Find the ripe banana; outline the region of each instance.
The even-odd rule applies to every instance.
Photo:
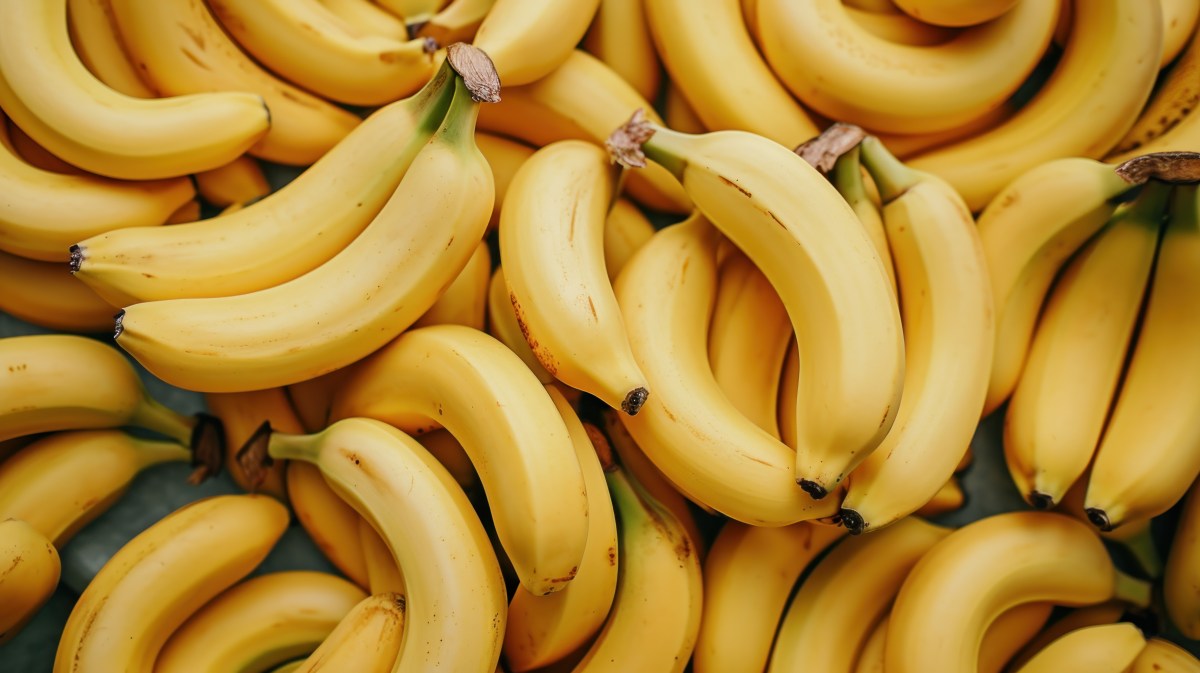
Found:
[[[223,166],[194,174],[197,192],[207,203],[223,208],[237,204],[246,205],[263,197],[270,193],[272,189],[258,162],[252,157],[244,155]],[[75,241],[82,240],[79,236]]]
[[[360,35],[374,35],[404,41],[410,39],[410,29],[401,17],[396,16],[371,0],[320,0],[322,4]],[[454,41],[445,41],[438,44],[449,44]]]
[[[915,515],[923,517],[931,517],[961,509],[965,503],[966,496],[964,492],[958,476],[954,475],[949,478],[927,502],[914,512]]]
[[[881,442],[896,417],[904,371],[904,347],[899,311],[884,266],[855,214],[830,183],[798,155],[761,136],[739,131],[714,132],[701,135],[681,134],[635,117],[622,130],[649,136],[640,149],[629,148],[668,168],[679,179],[702,213],[761,269],[786,306],[799,346],[800,383],[796,410],[799,433],[794,479],[814,498],[824,497]],[[610,142],[610,150],[620,154],[621,146]]]
[[[1200,21],[1200,0],[1161,0],[1164,30],[1163,47],[1162,55],[1160,59],[1160,68],[1164,68],[1173,63],[1177,57],[1194,37],[1197,26]]]
[[[900,45],[919,47],[936,46],[950,41],[960,31],[927,23],[913,18],[901,12],[883,13],[860,9],[843,2],[843,8],[850,21],[880,39]],[[755,40],[761,44],[761,37]]]
[[[284,387],[287,396],[292,407],[306,432],[317,432],[327,425],[333,397],[350,372],[350,368],[342,368],[311,379],[297,382]]]
[[[502,266],[497,266],[489,282],[488,307],[488,333],[501,342],[516,354],[541,383],[546,384],[558,381],[540,363],[526,340],[512,305],[507,284],[505,280]]]
[[[283,388],[276,387],[259,390],[234,393],[211,393],[204,396],[206,409],[222,421],[225,435],[225,446],[229,449],[226,453],[224,465],[235,483],[243,489],[267,493],[283,501],[287,499],[284,474],[287,464],[277,463],[266,469],[265,474],[248,475],[236,459],[236,451],[244,445],[265,422],[269,422],[272,429],[292,433],[302,432],[303,428],[289,402],[286,392]]]
[[[410,31],[427,21],[445,4],[445,0],[374,0],[377,5],[396,16],[404,19],[410,27]]]
[[[489,233],[498,227],[505,197],[512,178],[520,167],[533,154],[534,149],[525,144],[499,135],[478,131],[476,135],[476,143],[491,167],[495,184],[495,202],[488,228]]]
[[[1085,524],[1055,513],[1022,511],[995,515],[972,522],[945,537],[922,557],[903,582],[893,606],[886,637],[886,670],[895,672],[950,670],[968,673],[977,670],[980,642],[987,627],[1000,614],[1016,605],[1035,601],[1071,605],[1095,604],[1113,597],[1118,576],[1101,541]]]
[[[236,584],[211,600],[170,636],[154,664],[154,673],[226,673],[230,671],[262,670],[308,654],[317,648],[349,612],[368,595],[354,584],[335,575],[312,571],[286,571],[260,575]]]
[[[296,669],[294,673],[333,673],[352,670],[356,673],[387,673],[392,672],[402,650],[402,643],[410,628],[407,616],[407,599],[403,594],[386,593],[369,596],[358,603],[337,625],[314,652]]]
[[[1108,221],[1116,208],[1119,197],[1133,187],[1108,164],[1089,159],[1075,157],[1048,161],[1024,172],[1005,187],[979,216],[977,224],[987,263],[995,312],[996,338],[990,377],[983,413],[989,415],[1008,399],[1017,384],[1027,358],[1035,327],[1045,298],[1061,266]]]
[[[893,0],[896,6],[907,14],[918,20],[939,26],[956,27],[974,26],[995,20],[1010,13],[1023,4],[1015,0]]]
[[[456,325],[439,325],[407,331],[356,367],[333,401],[331,420],[358,417],[375,418],[415,435],[443,426],[460,441],[478,471],[502,547],[512,560],[522,585],[537,596],[562,589],[574,574],[584,553],[588,529],[585,484],[566,426],[545,389],[521,361],[499,342],[479,331]]]
[[[597,453],[608,448],[604,443],[595,446],[588,432],[564,396],[551,385],[547,390],[566,426],[583,475],[588,503],[588,529],[586,546],[575,577],[559,592],[539,597],[518,585],[508,607],[508,622],[504,637],[504,657],[509,670],[518,673],[538,668],[563,658],[586,644],[602,626],[612,606],[619,574],[617,528],[612,499],[606,485],[603,462],[612,462],[611,450],[602,458]]]
[[[752,423],[730,402],[712,375],[707,346],[709,319],[716,291],[716,230],[698,213],[683,222],[658,231],[622,270],[615,287],[635,356],[653,391],[637,416],[623,415],[621,421],[652,463],[688,498],[738,521],[758,525],[781,525],[834,514],[837,504],[834,499],[816,502],[795,485],[795,452]]]
[[[34,260],[0,251],[0,310],[16,318],[54,331],[96,334],[107,332],[112,323],[112,316],[116,309],[98,296],[91,289],[72,278],[61,263]]]
[[[706,128],[713,130],[737,129],[759,134],[790,148],[818,134],[817,124],[779,81],[758,51],[742,18],[740,0],[717,0],[706,5],[703,11],[698,11],[692,0],[644,0],[646,17],[656,46],[672,82],[690,103]]]
[[[619,522],[618,578],[614,603],[603,628],[575,670],[579,673],[646,671],[682,673],[691,657],[701,620],[703,586],[698,556],[678,520],[615,464],[604,473]]]
[[[358,534],[367,570],[368,582],[367,590],[373,594],[394,592],[402,595],[406,594],[403,574],[385,540],[367,519],[358,517]]]
[[[110,88],[132,97],[153,98],[159,96],[141,77],[126,51],[116,25],[109,0],[67,0],[68,25],[71,41],[78,57],[89,71]]]
[[[155,374],[172,385],[201,392],[232,392],[284,385],[311,378],[359,360],[395,337],[428,309],[466,263],[483,235],[492,206],[493,182],[486,162],[473,143],[473,131],[478,106],[462,79],[456,78],[456,91],[445,121],[414,159],[410,170],[372,223],[334,257],[311,272],[275,287],[232,297],[172,299],[131,305],[118,315],[117,343]]]
[[[877,37],[853,21],[840,0],[819,0],[797,3],[786,0],[760,0],[757,12],[762,47],[768,63],[792,93],[811,108],[830,118],[893,133],[929,133],[955,128],[999,106],[1017,90],[1038,63],[1051,40],[1058,12],[1057,2],[1022,2],[994,21],[961,29],[946,43],[923,47],[899,44]],[[791,145],[805,139],[791,139]]]
[[[471,327],[477,330],[484,330],[488,288],[491,275],[491,254],[486,240],[479,243],[458,276],[453,279],[433,305],[413,323],[413,328],[439,324],[456,324]]]
[[[1182,513],[1174,533],[1164,572],[1162,593],[1167,613],[1172,624],[1188,638],[1197,639],[1200,635],[1200,597],[1195,588],[1200,585],[1200,508],[1200,486],[1193,485],[1183,505]]]
[[[5,607],[0,613],[0,644],[4,643],[17,634],[51,596],[57,587],[60,575],[61,565],[57,550],[48,538],[30,524],[21,519],[0,518],[0,603]]]
[[[291,461],[287,463],[285,482],[289,504],[297,519],[317,546],[336,568],[359,586],[365,588],[370,585],[365,554],[360,541],[359,524],[360,518],[356,511],[332,490],[316,466],[298,461]]]
[[[1058,673],[1065,670],[1084,670],[1099,673],[1124,673],[1142,651],[1146,643],[1146,639],[1136,626],[1127,622],[1117,623],[1086,627],[1069,632],[1047,646],[1018,669],[1016,673]]]
[[[1111,221],[1072,258],[1058,280],[1040,318],[1027,361],[1010,402],[1004,421],[1004,448],[1009,471],[1022,496],[1035,507],[1046,510],[1056,505],[1090,464],[1115,396],[1151,275],[1171,188],[1168,184],[1151,181],[1129,207],[1118,210]]]
[[[411,437],[381,422],[368,419],[346,419],[334,423],[322,432],[310,435],[271,434],[267,448],[272,459],[302,460],[316,464],[332,487],[381,533],[404,576],[407,593],[406,620],[400,655],[392,670],[397,673],[435,669],[487,673],[493,670],[498,659],[506,621],[506,593],[500,569],[483,527],[461,488],[433,457]]]
[[[134,537],[105,564],[88,585],[73,608],[60,638],[54,665],[54,673],[126,670],[149,671],[168,637],[205,604],[246,575],[260,563],[287,527],[289,516],[286,508],[271,497],[250,495],[223,495],[200,500],[178,509]]]
[[[1034,656],[1048,645],[1069,632],[1090,626],[1116,623],[1126,611],[1126,604],[1116,600],[1073,609],[1041,630],[1020,649],[1009,661],[1009,670],[1016,671]]]
[[[544,77],[556,69],[567,59],[584,36],[600,4],[600,0],[575,0],[571,2],[560,2],[556,0],[495,0],[477,30],[472,44],[490,56],[504,86],[514,86],[528,84]]]
[[[783,527],[759,527],[728,520],[717,534],[704,562],[704,598],[702,619],[693,657],[693,666],[696,673],[729,673],[765,670],[776,631],[790,594],[798,579],[814,559],[845,535],[844,528],[802,522]]]
[[[1127,673],[1195,673],[1200,670],[1200,660],[1178,645],[1159,637],[1147,639],[1145,646],[1127,670]]]
[[[429,37],[444,45],[456,42],[471,42],[477,33],[479,26],[490,11],[496,0],[450,0],[425,23],[416,30],[417,37]]]
[[[0,427],[0,441],[24,435],[57,430],[103,428],[133,425],[161,433],[184,445],[189,445],[196,421],[175,412],[149,396],[133,366],[117,349],[92,339],[75,335],[41,334],[0,338]]]
[[[644,8],[645,0],[600,0],[598,8],[583,42],[584,48],[605,63],[637,90],[639,94],[647,100],[657,100],[661,82],[661,66],[647,22]]]
[[[150,228],[142,227],[91,237],[77,236],[72,254],[74,274],[114,304],[125,305],[143,301],[189,297],[232,296],[272,287],[301,276],[333,258],[377,217],[443,118],[452,98],[454,77],[448,65],[439,71],[421,92],[375,112],[307,170],[278,191],[221,219],[170,227]]]
[[[1200,370],[1200,312],[1195,312],[1195,298],[1200,291],[1200,188],[1196,184],[1176,185],[1137,339],[1125,371],[1123,382],[1092,464],[1085,501],[1088,517],[1100,530],[1110,530],[1126,522],[1161,515],[1182,498],[1200,471],[1200,418],[1200,391],[1190,386],[1164,387],[1163,382],[1182,380]]]
[[[648,241],[655,231],[655,227],[635,204],[624,198],[618,198],[612,205],[604,224],[604,253],[605,267],[611,282],[615,280],[620,271],[637,250]]]
[[[137,0],[110,0],[115,18],[126,49],[151,87],[166,96],[218,91],[252,92],[258,94],[270,110],[270,129],[248,151],[258,158],[291,165],[307,165],[313,163],[350,132],[360,122],[357,116],[280,79],[265,70],[244,53],[223,30],[205,3],[175,0],[146,4]],[[245,150],[241,151],[207,167],[224,164]],[[206,134],[191,134],[191,137],[206,138]]]
[[[670,81],[666,83],[666,91],[663,116],[665,125],[669,128],[681,132],[698,134],[708,131],[699,117],[691,103],[685,98],[675,82]]]
[[[444,429],[424,433],[416,438],[451,474],[459,485],[471,496],[477,495],[481,487],[479,476],[472,463],[470,457],[457,439],[448,431]]]
[[[1103,157],[1135,121],[1153,86],[1162,45],[1161,4],[1142,0],[1118,0],[1110,2],[1074,3],[1071,37],[1052,75],[1031,100],[1005,122],[984,133],[932,150],[912,159],[911,167],[941,176],[961,194],[972,211],[979,212],[1010,181],[1035,166],[1059,157]]]
[[[518,323],[540,365],[565,384],[595,395],[611,407],[636,415],[650,391],[634,359],[604,262],[604,232],[607,213],[614,196],[618,170],[613,171],[604,148],[583,141],[569,140],[549,144],[534,153],[514,175],[507,194],[499,229],[500,253],[505,279]]]

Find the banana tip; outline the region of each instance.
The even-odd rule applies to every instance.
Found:
[[[70,273],[74,274],[78,272],[80,269],[84,259],[84,250],[81,246],[77,245],[71,245],[69,249],[69,256],[70,254],[69,265]]]
[[[496,103],[500,101],[501,82],[494,63],[488,54],[482,50],[467,43],[458,42],[447,46],[447,59],[450,65],[462,78],[473,100],[480,102]]]
[[[815,481],[807,479],[800,479],[798,482],[799,487],[807,493],[813,500],[820,500],[828,495],[827,489]]]
[[[125,314],[125,309],[120,309],[114,316],[114,340],[118,339],[123,334],[123,321]]]
[[[843,508],[839,512],[840,522],[847,530],[851,535],[858,535],[864,532],[867,526],[861,514],[851,509]]]
[[[638,387],[628,393],[621,403],[621,410],[628,415],[632,416],[637,414],[644,404],[649,395],[648,390],[644,387]]]
[[[1047,494],[1034,490],[1028,494],[1028,500],[1031,506],[1038,510],[1048,510],[1054,507],[1055,501],[1053,497]]]
[[[1107,532],[1113,529],[1111,522],[1106,512],[1098,508],[1086,508],[1085,513],[1090,523],[1100,530]]]

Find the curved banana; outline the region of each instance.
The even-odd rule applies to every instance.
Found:
[[[137,0],[110,0],[118,28],[129,53],[152,88],[167,96],[217,91],[252,92],[258,94],[270,110],[270,129],[252,147],[241,149],[261,159],[292,165],[312,164],[349,133],[360,122],[357,116],[280,79],[265,70],[244,53],[223,30],[205,3],[175,0],[146,4]],[[236,154],[207,167],[228,163]]]
[[[1172,186],[1152,180],[1131,205],[1116,212],[1111,221],[1074,256],[1060,276],[1041,315],[1028,358],[1005,415],[1003,438],[1008,469],[1022,496],[1035,507],[1046,510],[1058,503],[1090,464],[1114,400],[1151,275]]]
[[[176,510],[131,539],[102,567],[78,599],[62,632],[54,664],[54,673],[126,670],[149,671],[167,639],[206,603],[246,575],[260,563],[287,527],[289,516],[286,508],[271,497],[250,495],[222,495],[200,500]]]
[[[468,495],[475,496],[481,487],[479,476],[472,463],[470,457],[457,439],[449,431],[442,429],[424,433],[416,438],[451,474]]]
[[[410,38],[410,30],[404,19],[393,14],[371,0],[319,0],[326,7],[359,35],[375,35],[405,42]],[[452,40],[438,43],[440,44],[451,44]]]
[[[313,435],[271,434],[267,448],[273,459],[303,460],[317,465],[332,487],[381,533],[404,576],[407,593],[405,631],[393,672],[404,673],[436,669],[485,673],[493,671],[499,657],[506,620],[506,592],[499,565],[483,527],[462,490],[445,469],[412,438],[384,423],[368,419],[344,419]]]
[[[911,160],[911,167],[941,176],[959,192],[973,212],[981,210],[1010,181],[1035,166],[1059,157],[1104,157],[1132,124],[1149,96],[1156,74],[1162,43],[1161,4],[1142,0],[1118,0],[1098,3],[1074,3],[1071,38],[1051,76],[1032,99],[1005,122],[984,133],[924,153]]]
[[[1174,533],[1163,576],[1162,594],[1168,616],[1177,629],[1188,638],[1197,639],[1200,635],[1200,597],[1194,587],[1200,586],[1200,494],[1200,486],[1193,485],[1182,507],[1182,513]]]
[[[511,137],[538,146],[565,139],[578,139],[601,143],[637,109],[645,109],[652,119],[656,119],[650,104],[616,73],[601,61],[581,50],[574,50],[555,71],[526,86],[505,87],[500,104],[485,106],[480,112],[479,129]],[[652,166],[643,174],[633,171],[625,183],[625,193],[648,208],[677,214],[691,212],[691,202],[674,177],[660,167]]]
[[[403,574],[385,540],[366,518],[358,517],[358,534],[367,570],[368,582],[367,588],[370,593],[375,594],[394,592],[402,595],[406,593]]]
[[[1009,14],[1024,3],[1012,0],[893,0],[896,6],[905,13],[918,20],[938,26],[957,27],[973,26],[993,21]]]
[[[819,0],[797,3],[786,0],[760,0],[757,12],[763,52],[774,71],[796,97],[826,117],[893,133],[928,133],[957,127],[1004,103],[1034,70],[1050,42],[1058,13],[1057,2],[1021,2],[995,21],[961,29],[946,43],[924,47],[894,43],[878,37],[854,22],[840,0]]]
[[[1120,389],[1092,464],[1085,501],[1088,517],[1100,530],[1110,530],[1125,522],[1161,515],[1182,499],[1200,471],[1200,454],[1190,449],[1200,444],[1200,391],[1188,386],[1164,388],[1163,383],[1200,373],[1200,312],[1193,311],[1195,297],[1200,291],[1200,187],[1196,183],[1176,186],[1135,344]]]
[[[117,309],[97,295],[94,291],[71,277],[61,263],[34,260],[0,251],[0,310],[16,318],[54,331],[96,334],[107,333],[112,323],[112,317]]]
[[[450,0],[416,30],[416,36],[433,38],[439,44],[445,45],[457,42],[472,42],[481,24],[497,0]]]
[[[583,42],[584,48],[605,63],[637,90],[640,95],[649,101],[657,100],[662,77],[660,61],[647,22],[644,8],[645,0],[601,0]]]
[[[776,631],[790,594],[798,579],[812,561],[845,535],[844,528],[802,522],[783,527],[759,527],[728,520],[719,531],[704,561],[704,593],[703,614],[692,662],[695,673],[733,673],[737,671],[762,671],[766,669]]]
[[[62,547],[78,531],[105,511],[122,496],[134,477],[144,469],[167,461],[190,461],[192,453],[178,443],[138,438],[119,430],[104,429],[55,432],[45,436],[22,448],[14,456],[0,463],[0,519],[17,518],[29,523],[57,547]]]
[[[368,596],[352,608],[310,656],[295,669],[293,673],[337,673],[343,671],[353,671],[357,673],[390,673],[397,662],[408,627],[406,596],[394,592]]]
[[[703,588],[699,558],[679,521],[618,466],[612,465],[605,473],[618,521],[620,537],[617,558],[619,574],[615,598],[603,628],[574,671],[580,673],[647,671],[682,673],[691,657],[701,622]]]
[[[555,70],[567,59],[584,36],[600,4],[600,0],[575,0],[571,2],[561,2],[557,0],[495,0],[476,31],[472,44],[489,55],[496,68],[503,86],[516,86],[531,83],[544,77]]]
[[[1113,597],[1118,576],[1101,541],[1084,523],[1055,513],[1022,511],[994,515],[973,522],[949,534],[925,554],[905,579],[893,606],[887,633],[886,670],[897,672],[948,670],[970,673],[977,670],[980,642],[989,623],[1013,606],[1034,601],[1071,605],[1095,604]]]
[[[308,654],[317,648],[349,612],[367,596],[357,585],[335,575],[312,571],[285,571],[266,574],[246,579],[216,596],[175,631],[166,642],[154,664],[153,673],[226,673],[230,671],[262,670]]]
[[[507,284],[505,280],[502,266],[497,266],[489,282],[488,307],[488,333],[509,348],[544,385],[558,381],[555,377],[545,370],[538,360],[525,337],[512,305]]]
[[[356,367],[333,401],[331,421],[357,416],[379,419],[415,435],[443,426],[460,441],[478,471],[502,547],[512,560],[522,585],[538,596],[559,590],[569,582],[584,555],[588,528],[585,483],[565,424],[545,389],[518,358],[496,340],[479,331],[457,325],[439,325],[407,331]]]
[[[514,177],[507,193],[499,229],[500,253],[505,279],[518,322],[539,363],[550,373],[567,385],[593,394],[612,407],[636,415],[650,391],[630,349],[629,341],[604,263],[604,228],[617,177],[603,148],[583,141],[567,140],[546,145],[528,159]]]
[[[1086,606],[1072,609],[1064,615],[1043,628],[1020,649],[1009,661],[1008,670],[1016,671],[1045,647],[1067,633],[1078,629],[1117,622],[1126,611],[1126,606],[1123,602],[1114,600],[1090,606]]]
[[[517,171],[534,152],[534,148],[520,142],[501,136],[477,130],[476,137],[476,144],[487,160],[492,171],[495,184],[495,202],[488,228],[489,232],[494,231],[498,225],[508,187]]]
[[[707,348],[709,317],[716,292],[716,230],[700,214],[659,231],[622,270],[615,287],[635,356],[653,391],[637,416],[622,415],[622,422],[650,460],[688,498],[738,521],[758,525],[780,525],[831,515],[838,505],[832,499],[822,502],[811,499],[795,484],[795,452],[750,421],[731,403],[712,375]]]
[[[1200,0],[1161,0],[1164,30],[1162,55],[1160,59],[1160,68],[1166,67],[1175,61],[1176,57],[1180,55],[1190,42],[1196,40],[1195,31],[1200,22]]]
[[[796,410],[799,433],[794,479],[815,499],[833,491],[847,474],[881,442],[896,417],[904,373],[904,346],[899,311],[883,264],[855,214],[830,183],[801,157],[766,138],[737,130],[696,135],[680,134],[635,117],[621,130],[650,136],[639,149],[677,176],[702,213],[761,269],[786,306],[799,346],[800,384]],[[619,144],[610,143],[610,150],[620,154]]]
[[[104,428],[132,425],[159,432],[184,445],[190,445],[195,420],[175,412],[149,396],[133,366],[118,350],[99,341],[76,335],[40,334],[0,338],[0,417],[0,441],[24,435],[58,430]]]
[[[698,134],[708,131],[699,117],[691,103],[685,98],[678,85],[670,81],[665,84],[666,90],[663,115],[664,122],[667,127],[680,132]]]
[[[437,66],[434,54],[438,46],[430,40],[418,39],[403,42],[376,35],[359,36],[318,0],[212,0],[207,6],[242,48],[271,71],[324,98],[341,103],[368,106],[383,105],[410,95],[427,82]]]
[[[924,22],[913,18],[902,12],[883,13],[860,9],[839,0],[842,4],[847,17],[854,23],[874,36],[887,42],[914,47],[928,47],[944,44],[954,38],[960,31]],[[761,37],[757,41],[761,43]]]
[[[233,480],[242,489],[263,492],[283,500],[288,497],[284,478],[286,463],[277,463],[266,469],[265,474],[248,475],[237,460],[236,454],[238,449],[246,444],[264,423],[269,422],[271,429],[292,433],[301,433],[303,428],[290,404],[285,389],[278,387],[259,390],[231,393],[211,393],[204,396],[205,404],[209,412],[221,420],[225,434],[226,453],[224,467],[228,469]]]
[[[1147,639],[1145,646],[1127,670],[1127,673],[1195,673],[1200,670],[1200,660],[1186,650],[1174,643],[1159,637]]]
[[[965,503],[966,497],[960,481],[957,474],[950,477],[928,501],[914,512],[915,515],[923,517],[931,517],[961,509]]]
[[[409,26],[411,30],[427,21],[445,4],[447,0],[373,0],[376,4],[393,15],[404,19]]]
[[[414,328],[439,324],[459,324],[479,330],[484,330],[488,288],[491,276],[491,254],[486,240],[482,240],[478,245],[461,271],[445,289],[441,296],[413,324]]]
[[[112,303],[123,305],[150,300],[243,294],[278,285],[311,271],[338,254],[377,217],[444,116],[453,94],[453,74],[447,65],[416,95],[388,106],[369,117],[312,166],[276,192],[229,215],[208,221],[154,229],[143,227],[86,238],[77,236],[72,253],[72,272]],[[394,146],[396,151],[379,151]]]
[[[618,198],[611,206],[604,225],[604,252],[605,268],[611,281],[615,281],[620,271],[637,250],[651,238],[655,230],[654,226],[642,211],[632,202],[624,198]]]
[[[0,645],[16,635],[47,601],[57,588],[61,570],[60,558],[56,549],[49,539],[30,524],[22,520],[3,517],[0,521],[0,604],[4,604],[4,610],[0,612]]]
[[[286,485],[289,504],[297,520],[305,529],[315,544],[337,569],[362,588],[369,587],[370,583],[365,554],[360,541],[359,524],[360,518],[355,510],[333,491],[316,466],[300,461],[288,461],[286,471]]]
[[[893,294],[897,292],[895,267],[878,202],[877,187],[873,196],[868,190],[865,173],[861,161],[861,146],[857,145],[848,152],[839,157],[829,175],[830,181],[855,213],[859,221],[866,231],[887,272]]]
[[[333,397],[345,379],[351,372],[350,368],[341,368],[316,377],[285,386],[285,392],[292,407],[306,432],[315,432],[324,428],[328,423]]]
[[[132,97],[155,98],[159,96],[141,77],[126,51],[116,25],[109,0],[67,0],[67,13],[71,42],[79,59],[92,74],[114,90]]]
[[[489,168],[472,141],[477,104],[461,79],[456,78],[456,93],[444,123],[414,159],[410,170],[372,223],[333,258],[305,275],[268,289],[230,297],[173,299],[132,305],[119,314],[116,342],[157,376],[177,387],[203,392],[232,392],[284,385],[311,378],[359,360],[394,338],[434,303],[444,287],[457,276],[484,235],[492,205],[493,185]],[[347,292],[363,299],[346,301]]]
[[[716,130],[734,129],[757,133],[790,148],[816,135],[819,129],[815,122],[779,81],[758,51],[742,17],[741,0],[718,0],[706,4],[703,11],[698,11],[692,0],[644,0],[647,23],[667,72],[707,129]]]
[[[268,195],[272,189],[258,162],[252,157],[244,155],[223,166],[194,174],[197,192],[208,203],[222,208],[237,204],[248,204]],[[83,239],[79,236],[76,241]]]
[[[509,670],[518,673],[538,668],[563,658],[586,644],[602,626],[612,605],[618,579],[618,553],[617,524],[604,473],[603,460],[611,461],[611,452],[604,460],[596,453],[608,447],[594,446],[591,437],[564,396],[552,386],[546,387],[566,426],[583,475],[588,503],[588,530],[586,546],[575,577],[561,591],[545,596],[536,596],[520,585],[516,588],[509,605],[507,626],[504,636],[504,658]]]
[[[1142,651],[1147,641],[1137,626],[1127,622],[1118,623],[1085,627],[1068,633],[1048,645],[1018,669],[1016,673],[1058,673],[1065,670],[1084,670],[1099,673],[1124,673]]]
[[[988,416],[1007,400],[1016,386],[1025,364],[1043,302],[1061,266],[1105,224],[1114,212],[1119,197],[1133,187],[1108,164],[1086,158],[1065,158],[1048,161],[1024,172],[1007,185],[978,217],[977,225],[987,263],[995,312],[996,337],[990,377],[983,413]]]

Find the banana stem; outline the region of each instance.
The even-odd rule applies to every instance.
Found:
[[[1153,588],[1150,582],[1132,576],[1119,570],[1115,570],[1115,577],[1113,598],[1140,608],[1146,608],[1150,606],[1152,598]]]
[[[166,462],[187,461],[191,460],[193,454],[187,448],[175,442],[167,441],[146,439],[130,436],[129,440],[136,456],[137,470],[140,471],[154,465]]]
[[[249,456],[260,451],[264,444],[262,440],[263,435],[267,435],[264,458],[268,459],[282,460],[286,459],[299,460],[316,464],[321,450],[321,439],[322,433],[302,434],[294,434],[271,432],[268,424],[264,423],[265,431],[262,426],[239,452],[239,463],[244,455]]]
[[[861,160],[877,186],[883,203],[887,204],[921,181],[921,174],[905,165],[891,153],[877,137],[867,136],[861,143]]]
[[[831,179],[833,185],[848,203],[864,202],[868,199],[865,183],[862,173],[861,154],[861,147],[857,145],[839,157],[833,168]]]
[[[197,422],[195,418],[186,416],[167,407],[146,394],[130,420],[129,424],[151,430],[172,438],[182,445],[191,446],[193,428]]]
[[[1143,222],[1157,226],[1161,224],[1166,214],[1168,205],[1174,185],[1156,180],[1150,180],[1142,186],[1139,192],[1120,215],[1126,218]]]
[[[1161,576],[1163,571],[1163,562],[1160,554],[1154,542],[1150,526],[1146,525],[1135,534],[1118,540],[1119,544],[1127,550],[1137,563],[1140,568],[1151,578],[1157,578]]]
[[[435,133],[435,137],[440,137],[444,143],[460,147],[467,146],[465,140],[470,139],[469,147],[474,147],[474,133],[479,110],[479,105],[469,87],[462,78],[456,78],[454,95],[444,119]]]

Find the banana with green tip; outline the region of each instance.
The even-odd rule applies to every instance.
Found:
[[[0,645],[16,635],[50,597],[58,585],[61,572],[61,561],[54,544],[34,526],[21,519],[0,518],[0,604],[4,604],[4,610],[0,612]]]

